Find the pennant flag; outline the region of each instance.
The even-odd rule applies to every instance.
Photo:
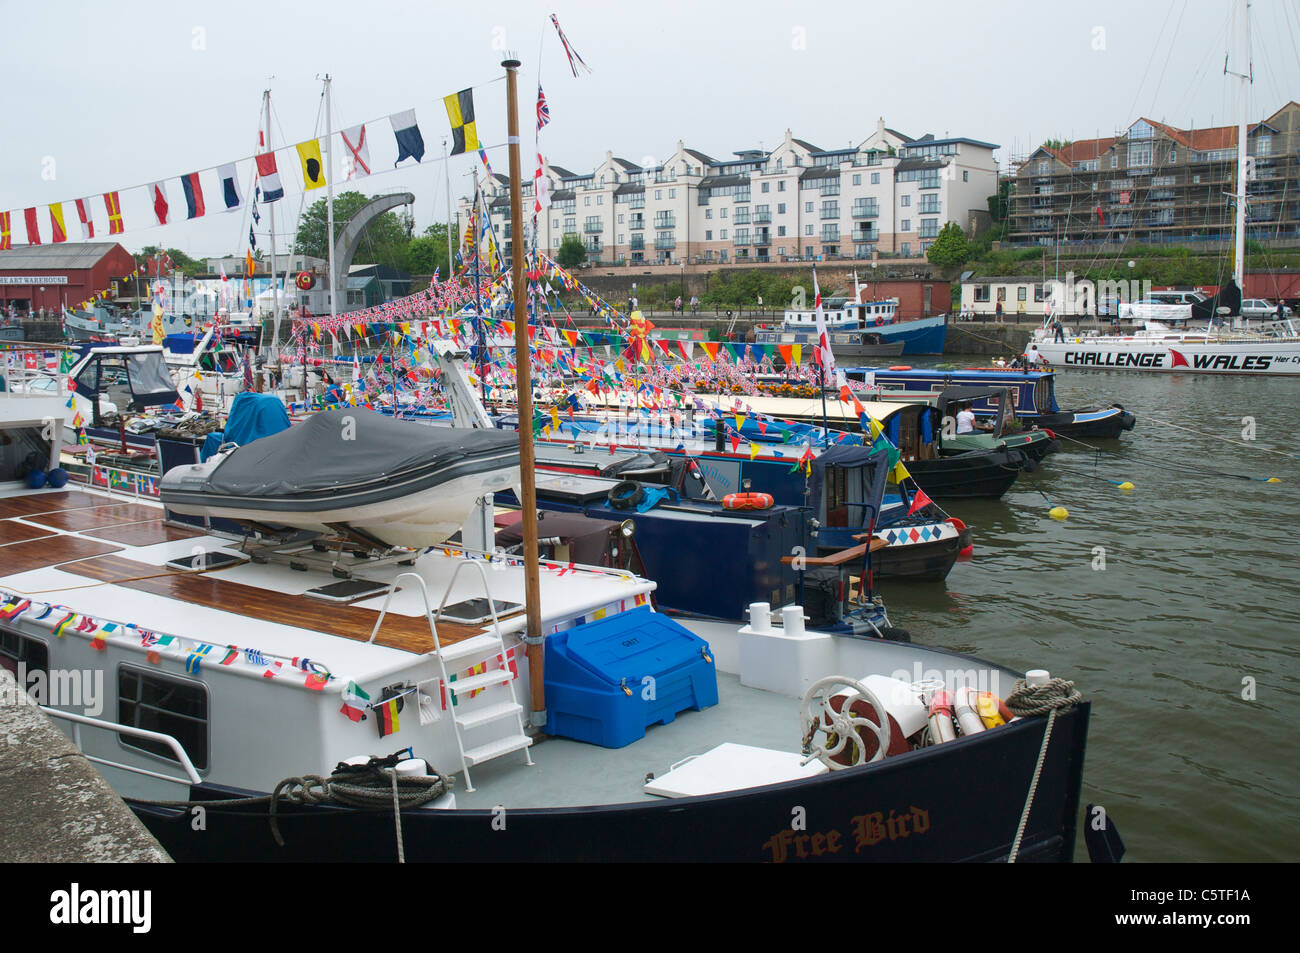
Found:
[[[444,97],[444,102],[448,115],[453,136],[454,147],[451,151],[451,155],[462,154],[468,149],[477,149],[479,144],[476,129],[472,93],[472,89],[466,89]]]
[[[331,676],[327,674],[322,674],[314,671],[307,674],[305,681],[305,687],[311,690],[318,691],[323,691]]]
[[[302,167],[305,190],[312,190],[325,186],[326,182],[318,139],[314,139],[297,145],[297,151]]]
[[[67,236],[62,205],[62,203],[54,203],[49,206],[49,210],[52,230],[52,242],[57,243],[66,242]]]
[[[0,250],[10,250],[12,246],[11,241],[11,212],[0,212]]]
[[[395,733],[401,728],[398,717],[398,698],[393,698],[379,704],[373,709],[377,717],[379,736],[382,738]]]
[[[29,245],[40,245],[41,243],[37,221],[37,211],[35,207],[25,209],[24,213],[28,242]]]
[[[253,277],[255,270],[255,261],[251,251],[247,251],[245,261],[246,269],[245,273],[246,277]]]
[[[901,460],[895,464],[892,474],[895,483],[900,483],[904,480],[910,478],[910,473],[903,464]]]
[[[559,38],[563,46],[574,77],[578,75],[577,67],[581,66],[589,75],[592,71],[572,47],[560,26],[556,15],[552,14],[550,18],[557,32]]]
[[[94,224],[89,212],[85,199],[77,199],[75,203],[81,227],[82,236],[83,240],[88,240],[94,238]]]
[[[912,514],[926,506],[930,505],[932,501],[924,491],[918,487],[912,498],[911,504],[908,510],[908,515]]]
[[[218,167],[218,176],[221,187],[222,200],[227,211],[239,208],[242,204],[242,196],[239,187],[235,163],[228,163]]]
[[[53,631],[56,637],[61,638],[65,635],[68,628],[75,618],[75,613],[67,613],[55,626]]]
[[[261,199],[266,202],[274,202],[283,198],[284,194],[276,164],[274,152],[267,152],[256,156],[255,161],[261,186]]]
[[[121,213],[119,193],[115,191],[103,194],[109,221],[109,235],[121,234],[124,229]]]
[[[203,216],[205,212],[205,205],[197,171],[181,177],[182,186],[185,196],[187,211],[187,220]]]
[[[157,223],[161,225],[169,223],[169,207],[165,190],[165,183],[158,182],[149,187],[150,200],[155,212]]]
[[[398,155],[395,166],[408,157],[421,161],[425,148],[421,133],[417,125],[414,109],[390,115],[390,120],[398,146]],[[461,148],[453,150],[452,154],[465,151],[462,143]],[[472,103],[470,109],[472,122]]]
[[[362,124],[342,131],[341,136],[348,153],[346,160],[346,168],[345,181],[370,175],[370,161],[365,126]]]

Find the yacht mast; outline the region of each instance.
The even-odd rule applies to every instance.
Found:
[[[543,670],[544,648],[540,614],[537,509],[535,483],[535,463],[532,422],[533,417],[525,278],[524,245],[517,233],[512,245],[512,287],[514,302],[517,407],[520,453],[521,497],[527,626],[526,637],[532,707],[531,719],[533,726],[542,727],[547,721]],[[511,218],[514,223],[523,222],[522,205],[520,139],[517,106],[517,71],[521,62],[510,53],[501,65],[506,69]]]
[[[275,290],[276,278],[275,206],[275,202],[269,202],[270,247],[271,255],[269,272],[271,279],[271,285],[273,305],[273,355],[278,359],[280,351],[280,320],[279,297]],[[270,101],[270,89],[264,91],[266,151],[272,152]],[[254,293],[254,304],[257,297]],[[251,289],[251,276],[249,276]]]
[[[1234,51],[1232,59],[1232,69],[1226,71],[1237,78],[1238,85],[1237,108],[1237,184],[1235,200],[1234,255],[1234,280],[1244,296],[1245,229],[1247,208],[1246,189],[1248,145],[1247,140],[1247,124],[1248,94],[1251,78],[1249,20],[1250,12],[1250,0],[1237,0]]]
[[[336,308],[334,247],[335,241],[333,199],[332,130],[331,103],[330,95],[332,79],[327,73],[324,82],[326,125],[326,156],[325,160],[327,193],[327,238],[328,260],[328,281],[330,317],[335,318],[337,314]]]

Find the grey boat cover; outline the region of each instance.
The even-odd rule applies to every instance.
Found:
[[[345,497],[358,491],[433,483],[468,473],[519,465],[518,435],[495,430],[452,429],[399,420],[361,408],[340,408],[317,412],[302,423],[274,435],[263,437],[233,451],[212,473],[203,490],[213,495],[277,500]]]

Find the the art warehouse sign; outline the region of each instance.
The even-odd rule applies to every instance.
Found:
[[[67,275],[25,276],[19,276],[0,276],[0,285],[68,285],[68,279]]]

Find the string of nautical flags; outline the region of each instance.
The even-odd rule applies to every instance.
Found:
[[[255,224],[259,219],[256,204],[269,205],[285,198],[282,162],[296,160],[305,193],[327,186],[327,172],[322,157],[321,136],[139,185],[69,200],[0,212],[0,251],[14,248],[15,234],[21,227],[28,246],[69,241],[71,223],[79,223],[82,240],[93,240],[98,235],[116,236],[125,233],[128,223],[123,219],[122,196],[143,197],[152,219],[137,227],[155,227],[243,209],[248,200],[238,174],[238,164],[252,162],[256,170],[255,191],[252,200]],[[454,144],[451,155],[477,151],[486,159],[477,135],[473,98],[473,86],[443,97]],[[376,125],[386,121],[381,117],[333,133],[343,149],[344,182],[372,175],[370,135]],[[427,150],[414,108],[386,116],[398,153],[392,168],[423,161]],[[257,247],[250,226],[250,253]]]

